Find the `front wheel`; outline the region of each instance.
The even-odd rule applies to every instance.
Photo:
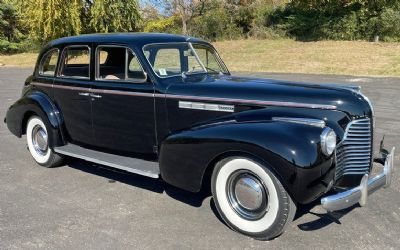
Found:
[[[54,152],[49,146],[49,141],[48,134],[46,126],[43,121],[39,116],[32,116],[27,123],[27,127],[26,132],[28,148],[32,156],[37,163],[42,166],[47,167],[55,167],[61,165],[63,158],[59,155]]]
[[[240,157],[231,157],[218,162],[214,170],[212,177],[212,192],[216,207],[223,220],[234,230],[254,238],[261,240],[270,240],[282,234],[287,226],[292,222],[296,211],[296,206],[278,179],[266,166],[260,164],[252,159]]]

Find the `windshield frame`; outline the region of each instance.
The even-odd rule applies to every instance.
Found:
[[[196,51],[193,46],[193,44],[207,47],[209,49],[214,53],[216,60],[219,66],[222,71],[219,71],[224,75],[230,75],[230,72],[217,51],[212,45],[205,42],[191,42],[187,41],[185,42],[169,42],[153,43],[149,43],[142,46],[142,51],[143,55],[155,76],[161,79],[163,79],[175,77],[180,77],[184,78],[186,76],[202,74],[210,74],[215,75],[216,73],[212,71],[207,70],[203,63],[200,59]],[[199,64],[205,72],[196,72],[194,73],[182,72],[179,74],[167,76],[161,76],[157,74],[153,66],[149,60],[145,53],[145,47],[147,46],[158,45],[170,45],[173,44],[187,44],[189,48],[193,51],[195,57]]]

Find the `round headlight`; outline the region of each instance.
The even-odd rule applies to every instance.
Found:
[[[321,148],[323,153],[328,156],[332,154],[336,147],[336,133],[330,128],[325,128],[322,133],[321,136]]]

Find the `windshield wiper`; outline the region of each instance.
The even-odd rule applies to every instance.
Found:
[[[191,71],[181,71],[183,72],[181,74],[182,78],[186,78],[191,75],[194,74],[208,74],[209,72],[210,71],[214,73],[216,73],[221,76],[224,75],[226,75],[222,72],[211,68],[205,67],[205,68],[207,71],[198,72],[194,73]]]
[[[205,66],[205,69],[206,67],[207,71],[211,71],[219,74],[223,74],[224,73],[218,70],[213,69]]]

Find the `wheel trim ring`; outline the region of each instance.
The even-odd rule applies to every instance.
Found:
[[[268,199],[269,201],[269,195],[268,190],[265,185],[256,174],[244,169],[233,172],[228,179],[226,194],[227,192],[227,198],[232,208],[237,214],[245,219],[250,220],[256,220],[262,217],[268,212],[269,206]],[[247,187],[240,186],[238,185],[245,184],[240,182],[243,181],[247,184],[251,184]],[[261,202],[259,199],[258,195],[261,195]],[[257,192],[257,186],[260,189]],[[243,198],[243,195],[248,196]],[[238,191],[243,191],[239,193]],[[254,184],[255,186],[250,185]],[[257,197],[250,197],[255,196]]]
[[[44,156],[47,154],[48,148],[48,137],[45,129],[41,128],[43,127],[39,125],[36,125],[32,130],[32,139],[31,137],[33,147],[37,154],[41,155],[39,156]]]
[[[263,167],[253,161],[243,158],[234,159],[227,162],[221,167],[216,178],[215,187],[215,195],[218,202],[218,207],[223,216],[224,220],[228,221],[238,229],[251,233],[258,233],[266,230],[271,227],[277,218],[280,205],[277,190],[274,182],[267,172],[263,168]],[[226,182],[229,175],[233,172],[242,169],[249,169],[262,179],[269,192],[269,205],[268,212],[261,218],[257,220],[247,220],[237,214],[230,206],[226,194]]]

